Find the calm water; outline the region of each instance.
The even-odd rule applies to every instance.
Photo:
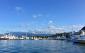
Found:
[[[85,53],[85,45],[75,44],[74,44],[71,42],[64,41],[56,40],[0,40],[0,53]]]

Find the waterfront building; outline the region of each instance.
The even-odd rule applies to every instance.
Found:
[[[13,35],[4,35],[0,37],[0,39],[9,39],[9,40],[13,39],[17,39],[19,38]]]
[[[17,40],[15,39],[22,40],[38,40],[47,39],[49,35],[47,34],[29,34],[28,32],[28,34],[20,32],[15,32],[14,33],[10,33],[2,34],[4,35],[0,36],[0,39],[4,40],[2,39],[9,40]]]
[[[57,33],[48,37],[48,39],[60,40],[64,40],[65,39],[70,38],[71,33],[70,32],[66,33],[65,32],[63,33]]]

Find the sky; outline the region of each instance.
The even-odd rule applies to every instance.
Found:
[[[74,30],[80,29],[80,28],[84,26],[85,22],[85,0],[0,0],[0,33],[2,33],[12,31],[23,31],[38,30],[43,30],[50,25],[52,25],[52,29],[56,29],[54,28],[58,29],[56,30],[60,29],[68,31],[72,29],[72,26]],[[67,29],[70,28],[69,30]]]

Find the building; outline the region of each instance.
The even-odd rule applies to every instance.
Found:
[[[68,38],[70,38],[71,33],[69,32],[66,33],[66,32],[62,33],[57,33],[48,37],[48,39],[57,40],[64,40]]]

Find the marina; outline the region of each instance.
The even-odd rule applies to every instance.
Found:
[[[85,53],[85,0],[0,0],[0,53]]]
[[[41,34],[44,32],[42,32],[38,34],[29,33],[29,34],[26,32],[27,33],[23,32],[14,32],[2,34],[0,37],[0,40],[69,40],[75,43],[79,43],[84,44],[85,42],[85,27],[82,28],[82,29],[77,32],[66,32],[62,33],[50,34]],[[18,35],[15,34],[19,33],[18,34]],[[21,35],[19,34],[22,33]],[[22,35],[23,34],[25,35]]]
[[[76,36],[74,33],[74,36],[73,34],[71,38],[74,43],[80,43],[85,44],[85,27],[83,27],[78,33]]]

